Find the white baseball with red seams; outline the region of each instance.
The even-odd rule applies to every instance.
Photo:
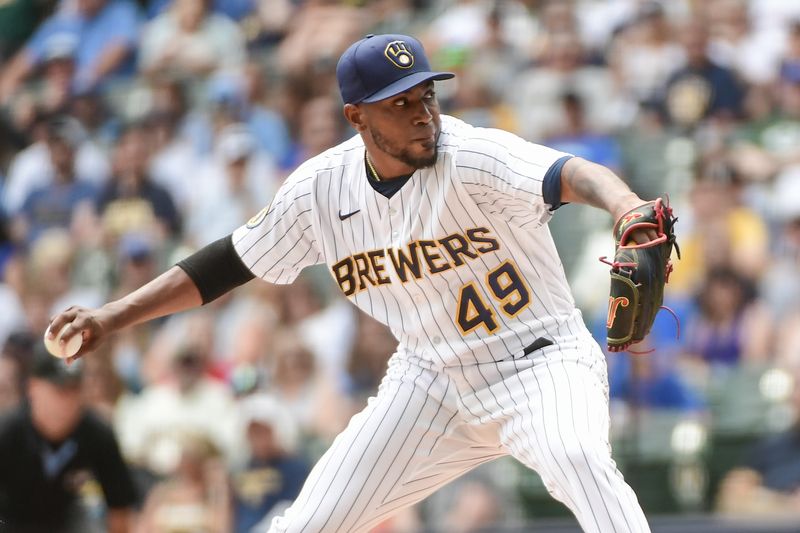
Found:
[[[585,532],[649,532],[643,511],[612,460],[608,438],[609,415],[604,354],[587,330],[573,300],[547,224],[553,212],[542,196],[547,171],[566,154],[525,141],[505,131],[472,127],[452,117],[442,116],[436,164],[416,171],[390,198],[373,189],[366,176],[364,143],[358,135],[301,165],[284,183],[270,207],[233,233],[234,247],[254,275],[275,283],[291,283],[304,267],[324,262],[344,294],[359,308],[390,327],[400,343],[376,396],[349,424],[313,470],[294,504],[270,529],[275,532],[367,531],[402,507],[411,505],[481,463],[510,454],[541,475],[551,494],[573,510]]]

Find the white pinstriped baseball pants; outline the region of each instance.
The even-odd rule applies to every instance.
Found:
[[[610,455],[608,440],[609,419],[605,360],[596,345],[584,345],[582,350],[549,349],[532,360],[527,358],[447,369],[443,372],[427,369],[396,353],[377,394],[337,438],[312,471],[296,501],[282,517],[274,518],[270,533],[365,532],[397,511],[420,501],[440,487],[481,464],[509,454],[539,473],[551,495],[572,509],[584,531],[595,533],[650,532],[647,521],[631,488],[625,482]]]

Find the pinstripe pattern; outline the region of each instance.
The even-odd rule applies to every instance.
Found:
[[[417,367],[401,359],[398,353],[393,359],[376,398],[369,402],[367,408],[352,419],[349,425],[315,467],[295,503],[285,516],[273,522],[273,531],[365,531],[398,509],[419,501],[439,487],[482,463],[504,455],[496,436],[491,444],[486,443],[492,436],[489,426],[480,432],[465,423],[458,412],[456,390],[447,374]]]
[[[649,532],[645,516],[612,460],[608,440],[607,387],[603,354],[590,336],[573,301],[547,223],[552,215],[543,197],[543,181],[550,166],[565,154],[526,142],[507,132],[476,128],[449,117],[443,117],[438,161],[432,168],[419,170],[390,198],[381,195],[366,182],[363,141],[357,136],[306,162],[286,180],[265,215],[233,232],[233,244],[247,266],[258,276],[273,283],[290,283],[305,266],[324,262],[347,297],[362,310],[389,326],[400,342],[377,396],[354,418],[315,467],[294,505],[273,523],[273,532],[366,531],[399,509],[424,498],[439,487],[481,463],[509,453],[540,474],[552,495],[570,507],[586,532]],[[525,356],[522,351],[540,337],[553,344]]]

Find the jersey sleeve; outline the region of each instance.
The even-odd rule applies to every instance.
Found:
[[[271,204],[252,218],[244,225],[234,231],[232,238],[235,249],[244,263],[254,275],[272,283],[285,284],[292,283],[303,268],[322,262],[323,257],[314,232],[313,223],[313,176],[301,175],[302,166],[279,189]]]
[[[546,200],[547,194],[545,188],[546,178],[551,181],[554,168],[560,168],[558,163],[570,158],[569,154],[547,147],[528,142],[513,134],[500,130],[475,128],[472,134],[460,144],[455,156],[455,163],[460,180],[476,203],[477,207],[489,216],[502,218],[510,224],[520,227],[538,227],[550,220],[553,210],[560,205],[560,201],[551,206]]]

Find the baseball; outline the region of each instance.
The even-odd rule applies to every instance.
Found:
[[[44,344],[49,353],[56,357],[63,358],[71,357],[78,352],[82,344],[83,339],[81,334],[76,335],[71,338],[67,344],[63,346],[59,343],[61,336],[68,325],[68,324],[63,327],[55,338],[51,339],[49,337],[50,328],[49,325],[44,335]]]

